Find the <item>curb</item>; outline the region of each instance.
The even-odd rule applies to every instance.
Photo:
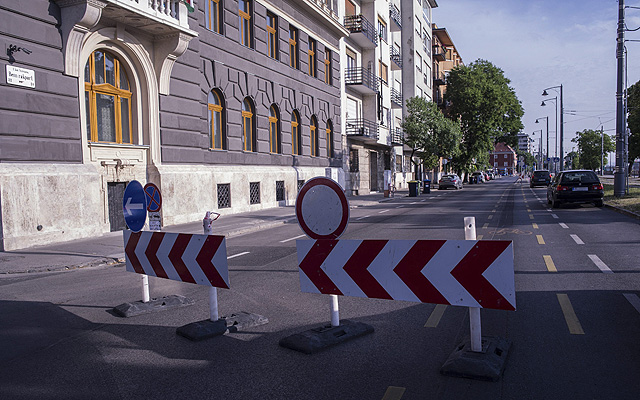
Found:
[[[618,207],[608,204],[605,203],[604,205],[606,209],[607,208],[624,215],[640,220],[640,214]]]

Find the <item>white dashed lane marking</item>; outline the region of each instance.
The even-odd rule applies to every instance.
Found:
[[[590,254],[588,256],[597,267],[604,273],[613,273],[613,271],[596,255]]]
[[[577,244],[581,245],[585,243],[576,235],[574,234],[569,235],[571,236],[571,237],[576,243]]]

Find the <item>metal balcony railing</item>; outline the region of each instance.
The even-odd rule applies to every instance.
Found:
[[[433,58],[438,60],[441,61],[445,61],[446,59],[446,48],[443,46],[438,45],[434,45],[433,47],[432,45],[433,51]]]
[[[401,55],[399,51],[395,46],[391,46],[390,49],[390,57],[393,62],[400,67],[400,70],[402,67],[402,59]]]
[[[377,92],[379,87],[378,80],[372,71],[365,68],[359,67],[353,68],[347,68],[345,71],[345,85],[361,85],[366,87],[370,89],[375,92]]]
[[[403,144],[404,137],[404,133],[401,128],[397,127],[396,128],[391,130],[391,143],[394,144],[399,145]]]
[[[390,96],[391,102],[401,107],[402,107],[403,101],[403,97],[401,92],[392,87],[390,90]]]
[[[346,134],[349,136],[360,136],[378,141],[378,125],[373,121],[362,119],[348,119],[346,122]]]
[[[443,72],[435,71],[434,71],[433,75],[433,79],[434,85],[445,85],[446,83],[446,77],[444,73]]]
[[[401,15],[396,5],[390,3],[389,7],[389,11],[390,19],[399,27],[401,27]]]
[[[369,22],[362,14],[358,14],[360,15],[345,16],[344,23],[345,28],[352,33],[361,33],[367,38],[377,47],[378,41],[378,36],[374,25]]]

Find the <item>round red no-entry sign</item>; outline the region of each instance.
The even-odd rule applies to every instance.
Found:
[[[302,230],[312,239],[338,239],[347,227],[349,216],[349,205],[345,194],[339,184],[330,178],[320,177],[310,179],[301,189],[296,200],[296,214],[298,222]]]

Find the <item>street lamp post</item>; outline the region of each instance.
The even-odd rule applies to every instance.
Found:
[[[543,117],[536,119],[535,123],[538,123],[540,119],[546,119],[546,133],[547,131],[546,138],[546,154],[547,168],[545,169],[550,169],[548,168],[549,152],[549,137],[548,120],[548,116],[544,116],[546,117]]]
[[[563,140],[564,136],[563,131],[564,131],[563,116],[564,115],[563,108],[563,86],[562,84],[558,86],[547,87],[549,88],[544,89],[542,95],[547,96],[548,95],[547,90],[551,89],[555,90],[559,88],[560,100],[560,144],[559,148],[560,152],[560,158],[561,162],[560,167],[561,172],[564,169],[562,160],[564,160],[563,153]]]
[[[555,105],[555,125],[556,123],[555,132],[555,140],[554,153],[554,157],[558,157],[558,119],[557,106],[558,102],[557,101],[557,97],[553,97],[555,98],[546,99],[542,101],[541,106],[546,106],[545,102],[548,101],[553,101]],[[554,161],[554,173],[557,172],[557,166],[555,160]]]
[[[538,169],[544,169],[543,164],[544,166],[543,159],[543,155],[542,151],[543,147],[543,136],[542,138],[543,130],[541,129],[533,132],[532,131],[532,136],[536,136],[535,135],[539,130],[540,134],[540,142],[538,152],[538,158],[540,163],[539,166],[542,166]]]

